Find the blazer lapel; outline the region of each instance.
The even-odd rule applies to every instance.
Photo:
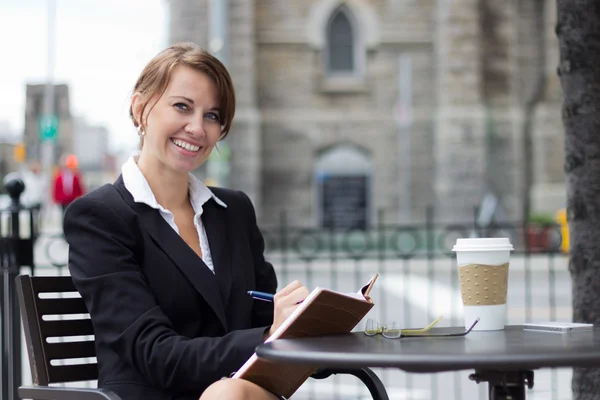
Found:
[[[140,220],[155,242],[169,257],[181,272],[183,273],[214,311],[226,331],[227,325],[225,311],[215,276],[197,255],[179,236],[160,215],[159,211],[145,204],[134,202],[132,197],[125,187],[121,177],[114,183],[116,187],[127,202],[132,206],[139,216]]]
[[[227,219],[227,214],[225,209],[216,204],[215,200],[211,199],[203,205],[202,219],[207,235],[216,276],[224,307],[226,308],[230,295],[232,282],[231,261],[231,247],[229,244],[229,222]]]

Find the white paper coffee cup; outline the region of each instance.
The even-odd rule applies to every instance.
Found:
[[[503,330],[506,322],[506,304],[510,251],[514,250],[509,238],[459,238],[452,250],[456,252],[463,306],[465,327],[469,328],[478,317],[480,319],[474,330]]]

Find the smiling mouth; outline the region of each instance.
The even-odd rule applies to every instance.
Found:
[[[181,148],[191,152],[195,152],[199,151],[200,147],[178,139],[172,139],[172,142],[177,146]]]

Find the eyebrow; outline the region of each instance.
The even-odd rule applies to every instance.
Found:
[[[183,99],[187,101],[193,105],[194,103],[195,102],[191,99],[187,97],[183,96],[171,96],[168,98],[172,99],[177,98]],[[220,111],[220,108],[218,107],[212,107],[208,110],[213,111]]]
[[[191,99],[187,97],[183,96],[170,96],[169,98],[171,99],[176,98],[180,98],[185,100],[191,103],[192,104],[194,104],[194,101]]]

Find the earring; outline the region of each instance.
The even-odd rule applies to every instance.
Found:
[[[145,129],[144,131],[140,125],[139,127],[138,125],[137,130],[139,136],[144,136],[146,132],[145,133]]]

